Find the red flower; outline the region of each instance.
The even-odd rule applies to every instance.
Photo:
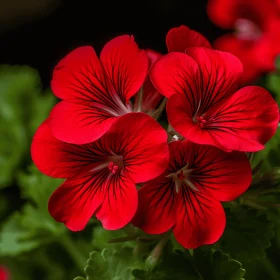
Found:
[[[187,48],[192,47],[206,47],[211,48],[211,46],[207,39],[202,35],[186,26],[182,25],[181,26],[170,29],[166,36],[166,45],[169,52],[182,52],[184,53]],[[142,111],[147,112],[152,110],[156,108],[162,100],[163,96],[156,90],[151,81],[149,75],[144,83],[143,90],[143,94]],[[162,55],[152,50],[148,49],[146,52],[149,59],[149,69],[151,69],[153,65],[158,59],[162,57]]]
[[[222,28],[229,29],[235,29],[234,34],[228,34],[218,38],[214,44],[214,48],[233,53],[240,59],[244,67],[244,74],[243,81],[247,83],[253,81],[265,72],[269,72],[274,70],[274,62],[276,57],[280,52],[280,10],[276,0],[269,1],[265,0],[209,0],[208,5],[208,13],[211,20],[216,24]]]
[[[92,47],[81,47],[74,50],[63,59],[59,63],[55,68],[51,85],[55,95],[63,100],[55,106],[50,115],[50,125],[53,133],[56,138],[63,141],[76,144],[82,144],[91,142],[99,138],[106,132],[119,116],[133,111],[128,100],[137,93],[146,78],[148,66],[148,59],[145,51],[139,50],[133,38],[127,35],[116,38],[107,43],[102,50],[99,61],[95,52]]]
[[[5,267],[1,266],[0,267],[0,280],[8,280],[9,279],[9,275],[8,271]]]
[[[263,145],[274,135],[278,124],[278,106],[269,93],[261,87],[252,86],[239,89],[242,76],[242,65],[236,57],[229,53],[217,51],[207,48],[188,48],[185,53],[172,53],[168,54],[155,63],[151,71],[151,79],[158,91],[168,98],[167,107],[168,120],[173,128],[188,140],[196,143],[213,145],[225,150],[236,150],[252,152],[264,149]]]
[[[234,200],[248,188],[251,182],[252,177],[250,165],[244,153],[238,152],[227,153],[214,147],[195,144],[189,141],[177,141],[169,144],[170,156],[170,160],[169,165],[164,173],[158,177],[146,183],[139,191],[139,204],[137,212],[133,220],[133,224],[140,228],[148,234],[160,234],[172,229],[175,236],[176,240],[186,248],[194,248],[206,244],[211,244],[217,241],[224,231],[226,220],[223,208],[219,201],[227,201]]]
[[[57,221],[62,222],[70,229],[74,231],[82,230],[93,214],[102,222],[104,228],[112,230],[125,226],[132,218],[137,208],[137,190],[134,184],[149,180],[161,174],[165,169],[168,162],[168,149],[166,133],[156,121],[143,113],[131,113],[120,117],[103,137],[92,143],[81,145],[69,144],[56,139],[52,134],[47,121],[40,126],[33,139],[31,150],[33,161],[41,172],[49,176],[68,179],[52,194],[49,203],[49,210],[51,214]]]

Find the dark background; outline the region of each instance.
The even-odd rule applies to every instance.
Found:
[[[0,64],[22,64],[31,66],[38,70],[42,79],[44,87],[48,87],[53,68],[59,60],[71,50],[78,46],[91,44],[99,52],[107,41],[120,34],[133,34],[140,48],[151,48],[162,53],[166,52],[165,41],[165,36],[170,28],[184,24],[204,34],[211,42],[222,33],[207,17],[206,10],[207,0],[170,0],[112,1],[87,1],[83,0],[75,1],[37,0],[40,4],[36,3],[36,0],[2,0],[0,6],[2,17],[2,23],[0,18]]]

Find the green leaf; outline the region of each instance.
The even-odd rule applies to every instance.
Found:
[[[26,66],[16,66],[0,65],[0,134],[5,136],[0,138],[0,188],[6,187],[12,183],[14,173],[22,163],[23,159],[29,156],[29,149],[31,140],[35,130],[38,126],[48,115],[51,108],[55,103],[55,97],[48,91],[43,93],[38,72],[31,68]]]
[[[269,220],[265,214],[258,214],[257,210],[252,210],[239,206],[237,206],[226,212],[227,214],[227,223],[225,231],[217,245],[218,245],[223,252],[229,254],[233,258],[238,260],[242,262],[261,258],[265,256],[265,250],[271,246],[271,240],[274,235],[273,230],[273,223]]]
[[[139,266],[137,258],[133,256],[133,253],[131,248],[124,247],[118,250],[112,249],[104,249],[102,252],[94,251],[90,253],[90,257],[87,262],[85,269],[86,279],[80,276],[75,278],[74,280],[127,280],[131,280],[135,279],[132,275],[133,268]]]
[[[211,251],[203,252],[203,250],[198,249],[194,251],[194,265],[200,278],[197,279],[218,280],[225,280],[223,279],[232,280],[244,280],[243,276],[244,276],[246,271],[243,269],[241,263],[234,259],[230,259],[227,255],[217,251],[212,255]]]
[[[13,214],[6,220],[0,233],[0,256],[14,256],[34,249],[43,244],[53,241],[58,236],[65,232],[65,228],[62,224],[58,223],[52,218],[48,212],[47,205],[49,197],[53,191],[61,182],[60,180],[50,178],[42,174],[33,166],[30,169],[30,173],[21,173],[19,176],[19,184],[23,193],[23,197],[29,200],[29,202],[25,204],[21,211]]]

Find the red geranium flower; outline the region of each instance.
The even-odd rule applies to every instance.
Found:
[[[217,39],[214,43],[214,48],[217,49],[230,52],[237,56],[243,64],[244,68],[244,74],[243,81],[247,83],[253,81],[264,73],[275,70],[275,58],[280,52],[280,10],[276,0],[269,1],[265,0],[209,0],[208,5],[208,13],[211,20],[216,24],[222,28],[229,29],[235,29],[235,33],[225,35]]]
[[[269,93],[262,87],[250,86],[239,89],[243,73],[241,62],[232,54],[213,50],[208,48],[187,48],[186,54],[173,52],[166,55],[155,63],[151,71],[151,79],[158,91],[168,98],[167,111],[168,119],[172,127],[185,138],[196,143],[213,145],[225,150],[237,150],[251,152],[263,149],[265,144],[275,133],[278,123],[278,106]]]
[[[226,221],[224,211],[220,201],[227,201],[234,200],[248,188],[251,182],[252,177],[250,165],[244,153],[236,152],[227,153],[217,148],[204,145],[198,145],[186,140],[169,143],[170,157],[169,165],[164,173],[158,177],[146,183],[139,191],[139,203],[137,212],[133,220],[133,224],[149,234],[160,234],[172,229],[175,236],[176,240],[186,248],[195,248],[205,244],[211,244],[217,241],[223,233]]]
[[[134,184],[149,180],[161,174],[165,169],[169,158],[166,132],[155,120],[143,113],[131,113],[121,117],[114,123],[106,134],[96,141],[88,144],[78,145],[63,142],[53,137],[47,120],[39,127],[34,137],[31,148],[32,158],[39,170],[48,176],[67,179],[53,194],[49,201],[49,210],[51,214],[57,221],[62,222],[70,229],[74,231],[82,230],[93,214],[102,222],[104,228],[112,230],[125,226],[132,218],[137,208],[137,190]]]
[[[9,279],[9,275],[8,271],[5,267],[1,266],[0,267],[0,280],[8,280]]]
[[[129,102],[130,98],[137,93],[146,78],[148,66],[148,59],[145,51],[139,50],[132,36],[125,35],[117,37],[106,44],[101,52],[99,60],[93,48],[88,46],[77,48],[60,61],[54,71],[51,86],[55,95],[63,100],[55,106],[50,115],[50,126],[55,137],[60,140],[71,143],[78,144],[82,144],[91,142],[99,138],[106,132],[119,116],[132,112],[132,108]]]
[[[186,26],[182,25],[180,27],[176,27],[169,30],[166,36],[166,45],[169,52],[182,52],[184,53],[187,48],[192,47],[206,47],[211,48],[211,46],[207,39],[201,34],[193,30]],[[148,75],[143,87],[143,92],[142,111],[147,112],[152,110],[156,108],[162,100],[163,96],[156,90],[151,81]],[[152,50],[148,49],[146,52],[149,59],[149,69],[151,69],[153,65],[158,59],[162,57],[162,55]]]

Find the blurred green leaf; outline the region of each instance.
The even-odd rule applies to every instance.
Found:
[[[14,256],[34,249],[40,245],[44,244],[53,240],[59,235],[65,232],[65,226],[57,222],[49,215],[47,207],[48,199],[55,188],[60,184],[62,180],[48,177],[42,174],[32,165],[28,173],[20,173],[19,177],[19,184],[22,190],[24,198],[28,199],[30,201],[24,205],[21,211],[13,214],[6,220],[0,233],[0,256]]]
[[[221,238],[217,244],[224,253],[229,254],[233,258],[238,260],[242,262],[261,258],[265,256],[265,250],[271,246],[271,240],[274,236],[273,227],[273,223],[269,221],[266,214],[258,214],[256,210],[252,210],[245,208],[241,206],[239,208],[238,206],[233,208],[230,210],[226,209],[227,217],[227,223],[226,228]]]
[[[48,91],[43,93],[38,72],[28,66],[14,66],[2,65],[0,68],[0,134],[5,136],[0,138],[0,188],[5,187],[11,184],[14,172],[25,158],[29,157],[29,148],[32,137],[36,129],[39,125],[48,115],[52,107],[55,103],[55,97]]]

